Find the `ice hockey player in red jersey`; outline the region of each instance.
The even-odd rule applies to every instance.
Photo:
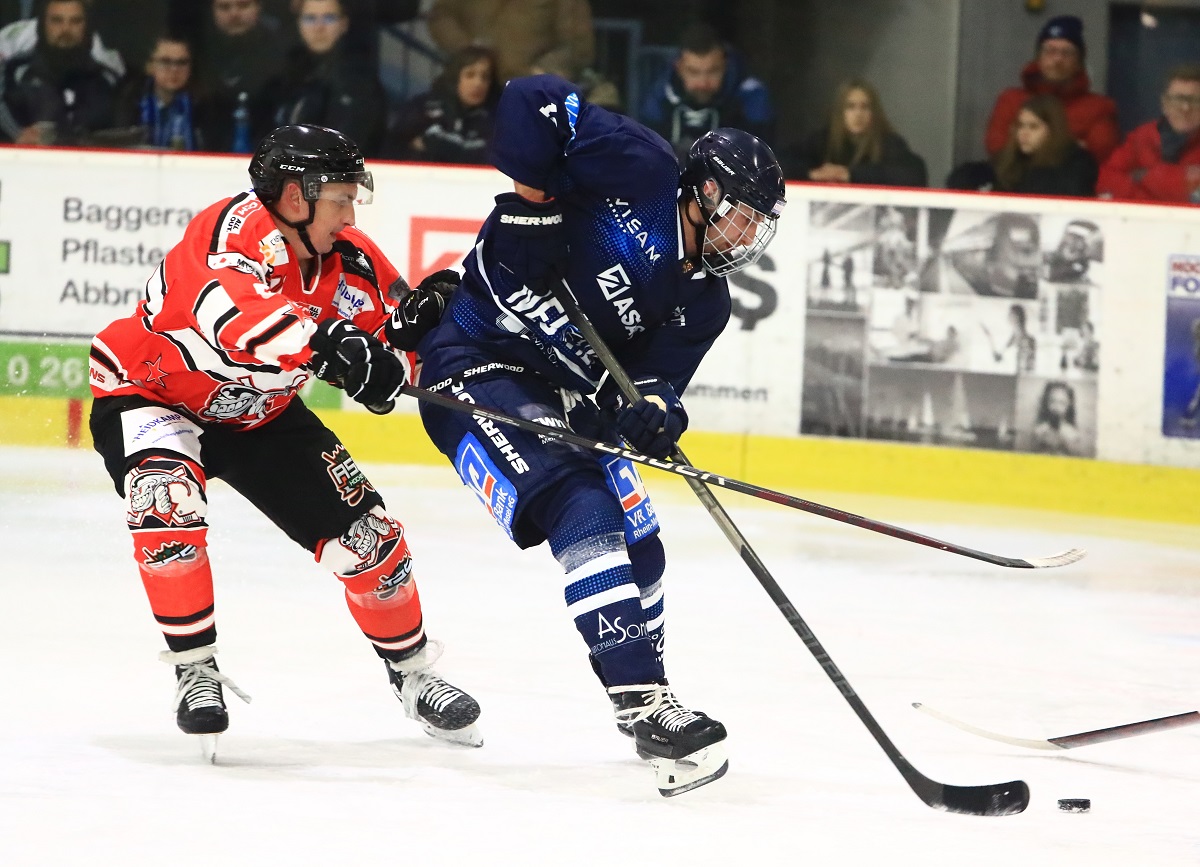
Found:
[[[445,303],[439,271],[412,291],[378,247],[355,226],[355,205],[371,202],[374,185],[359,148],[342,133],[316,126],[295,125],[278,128],[260,143],[249,166],[253,190],[217,202],[197,216],[148,281],[146,297],[131,316],[112,322],[95,337],[90,354],[93,438],[125,506],[136,561],[153,613],[169,647],[160,657],[175,667],[177,723],[185,733],[204,735],[205,753],[212,759],[216,735],[229,726],[222,686],[249,700],[217,667],[213,583],[206,547],[207,480],[222,478],[342,581],[350,612],[381,658],[406,713],[435,738],[480,746],[477,701],[439,677],[432,667],[441,645],[426,638],[406,533],[340,441],[299,398],[298,391],[314,372],[368,406],[387,403],[413,374],[416,343],[439,319]]]

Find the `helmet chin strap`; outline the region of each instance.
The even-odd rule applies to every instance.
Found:
[[[308,207],[308,215],[306,219],[299,221],[291,221],[282,216],[273,202],[269,207],[271,213],[282,223],[296,231],[302,244],[311,256],[316,257],[320,255],[313,245],[307,231],[307,227],[315,220],[315,203],[306,199]]]
[[[697,205],[702,216],[702,222],[695,222],[691,217],[689,209],[684,208],[684,215],[688,222],[693,228],[698,257],[703,259],[706,229],[712,222],[713,210],[706,206],[705,199],[699,186],[693,185],[691,187],[693,198]]]

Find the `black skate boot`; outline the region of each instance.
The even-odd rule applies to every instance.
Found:
[[[162,651],[159,659],[174,666],[177,679],[177,690],[174,701],[178,728],[185,733],[201,736],[201,751],[208,761],[215,762],[216,748],[216,736],[228,729],[228,715],[223,696],[222,683],[247,703],[252,700],[227,677],[219,672],[214,658],[217,648],[211,645],[179,652]]]
[[[724,741],[727,735],[724,725],[700,712],[690,710],[680,704],[664,679],[657,683],[612,687],[608,689],[620,731],[633,738],[637,754],[655,769],[660,793],[666,798],[678,795],[720,778],[728,769]]]
[[[441,653],[443,648],[439,642],[429,641],[415,654],[399,662],[385,661],[393,691],[403,704],[406,716],[419,722],[427,734],[437,739],[466,746],[478,747],[483,745],[482,734],[475,722],[480,715],[480,707],[473,697],[442,679],[431,667]]]

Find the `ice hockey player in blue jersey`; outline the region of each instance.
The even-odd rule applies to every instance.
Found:
[[[727,324],[731,305],[726,276],[755,262],[772,238],[785,200],[782,174],[772,151],[756,137],[735,129],[716,129],[695,142],[682,173],[670,144],[631,119],[581,101],[574,86],[555,76],[544,75],[510,80],[498,105],[492,162],[514,181],[515,191],[501,194],[464,263],[465,273],[438,327],[421,341],[421,385],[471,403],[609,441],[621,437],[636,451],[665,458],[689,423],[681,398],[703,356]],[[425,429],[512,540],[522,549],[546,542],[565,573],[565,602],[615,710],[618,729],[633,739],[637,753],[654,767],[662,795],[677,795],[721,777],[727,768],[724,725],[679,703],[664,674],[663,546],[655,513],[632,462],[591,453],[483,419],[421,404]],[[646,397],[630,406],[603,376],[605,369],[550,292],[565,279],[582,309]]]

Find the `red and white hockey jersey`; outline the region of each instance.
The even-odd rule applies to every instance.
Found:
[[[396,304],[387,294],[400,275],[374,242],[353,227],[338,233],[332,252],[320,258],[314,277],[305,286],[297,260],[262,202],[250,192],[216,203],[197,215],[148,281],[146,297],[131,316],[113,322],[95,337],[90,351],[90,383],[94,397],[137,394],[178,409],[204,423],[222,423],[251,429],[280,414],[311,374],[301,366],[312,357],[308,343],[320,321],[338,315],[387,343],[382,329]],[[416,357],[406,352],[403,356],[410,371]]]

